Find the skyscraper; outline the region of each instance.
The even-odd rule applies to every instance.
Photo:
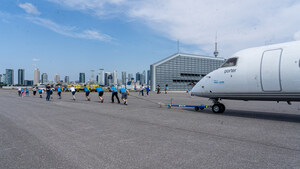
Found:
[[[2,77],[2,82],[6,84],[6,74],[3,74]]]
[[[117,73],[116,69],[113,73],[113,84],[116,85],[117,85]]]
[[[69,78],[69,76],[65,76],[64,81],[67,85],[68,84],[70,83]]]
[[[150,85],[150,81],[151,79],[150,76],[151,78],[150,71],[151,70],[148,70],[147,73],[147,85]]]
[[[1,75],[0,73],[0,83],[3,83],[2,73]]]
[[[105,85],[108,86],[112,84],[112,73],[110,72],[105,72]]]
[[[79,73],[79,83],[85,83],[85,73]]]
[[[138,71],[136,74],[136,82],[140,81],[140,73]]]
[[[6,84],[9,85],[13,85],[14,83],[14,70],[12,69],[6,69]]]
[[[90,81],[89,79],[90,84],[94,84],[95,82],[95,70],[91,70],[90,77]]]
[[[122,72],[122,84],[126,84],[127,83],[126,78],[126,72]]]
[[[43,84],[47,84],[48,82],[48,77],[47,73],[42,73],[41,78],[41,83]]]
[[[105,78],[104,69],[99,69],[98,72],[98,79],[97,83],[100,85],[105,85]]]
[[[55,74],[54,79],[55,84],[56,83],[60,83],[60,75],[59,74]]]
[[[18,85],[25,85],[24,80],[25,73],[24,69],[18,69]]]
[[[128,75],[128,81],[132,81],[133,79],[133,75],[134,74],[130,73]]]
[[[145,70],[144,70],[140,77],[141,84],[146,84],[146,74]]]
[[[40,71],[37,67],[34,71],[34,85],[36,85],[40,83]]]

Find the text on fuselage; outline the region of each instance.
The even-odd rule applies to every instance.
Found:
[[[236,69],[226,69],[225,71],[224,69],[224,74],[229,73],[235,73],[236,71]]]

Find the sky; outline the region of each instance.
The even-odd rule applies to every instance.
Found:
[[[179,41],[179,52],[185,53],[209,56],[213,56],[215,40],[217,36],[219,57],[227,58],[242,49],[252,47],[296,40],[300,40],[300,0],[294,0],[193,0],[66,0],[1,0],[0,7],[0,74],[5,73],[5,69],[10,68],[15,69],[15,84],[17,77],[17,69],[25,68],[25,80],[33,80],[33,71],[37,66],[42,73],[47,73],[51,81],[55,74],[60,74],[62,80],[64,76],[70,76],[71,81],[78,80],[80,71],[86,73],[86,80],[89,79],[90,70],[97,70],[101,68],[108,72],[118,71],[118,76],[121,77],[121,72],[134,73],[150,70],[150,65],[156,62],[174,54],[178,51],[177,41]]]

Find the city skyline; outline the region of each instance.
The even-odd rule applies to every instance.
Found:
[[[80,81],[80,73],[84,73],[84,75],[85,83],[89,81],[90,81],[90,74],[89,74],[85,72],[78,72],[79,75],[73,79],[74,78],[70,79],[70,76],[66,75],[62,75],[58,73],[49,72],[51,73],[49,74],[54,74],[53,78],[48,76],[48,72],[44,72],[39,69],[40,68],[36,68],[31,72],[29,72],[23,68],[17,68],[18,71],[14,71],[14,69],[5,69],[2,73],[0,70],[0,74],[1,76],[0,83],[4,74],[6,77],[6,70],[12,70],[14,81],[13,79],[13,84],[18,85],[19,83],[19,71],[22,70],[22,74],[24,82],[25,84],[25,81],[34,81],[34,85],[38,83],[38,80],[41,84],[45,84],[50,82],[55,82],[56,77],[58,74],[60,81],[65,81],[65,77],[67,76],[70,83],[71,81],[73,82]],[[125,71],[122,71],[121,73],[117,73],[117,77],[115,82],[115,84],[117,80],[122,80],[123,76],[122,78],[122,72],[124,72],[128,73],[128,75],[132,74]],[[28,78],[27,79],[28,75],[26,74],[29,74],[32,73],[33,77],[32,79]],[[97,83],[96,78],[94,75],[94,80],[98,85],[98,81]],[[102,70],[104,76],[104,71],[106,72],[105,70],[100,68],[99,70]],[[114,71],[108,73],[112,73],[112,79],[113,77]],[[134,76],[134,80],[136,83],[136,79]],[[145,85],[147,82],[145,78],[145,80]],[[147,70],[142,70],[145,71],[149,71]],[[135,74],[138,73],[140,72],[136,72]],[[114,70],[117,72],[119,71]],[[88,71],[91,72],[91,71],[92,70]],[[147,78],[149,77],[144,77]]]

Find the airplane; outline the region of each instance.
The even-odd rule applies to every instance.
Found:
[[[217,69],[208,74],[204,77],[195,85],[191,91],[192,96],[206,97],[213,101],[212,111],[215,113],[223,113],[225,110],[225,105],[219,102],[223,99],[236,100],[242,100],[246,101],[250,100],[265,101],[287,101],[287,103],[291,105],[291,101],[300,101],[300,41],[293,41],[284,43],[258,47],[246,49],[239,51],[229,58],[228,58],[226,62]]]

